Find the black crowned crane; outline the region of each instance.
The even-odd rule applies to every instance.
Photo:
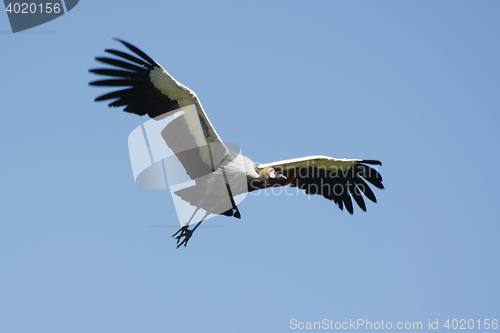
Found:
[[[179,191],[177,195],[198,209],[203,208],[206,213],[192,230],[188,228],[194,216],[173,235],[177,240],[177,248],[182,245],[186,246],[193,232],[209,214],[217,214],[239,218],[241,215],[233,199],[237,194],[259,190],[274,186],[286,186],[297,187],[310,195],[318,194],[335,203],[342,211],[344,206],[349,213],[353,214],[352,198],[362,210],[367,211],[363,196],[376,203],[376,197],[366,182],[380,189],[384,189],[381,175],[369,165],[382,165],[378,160],[340,159],[324,156],[312,156],[261,164],[257,164],[247,157],[240,156],[230,151],[214,129],[194,92],[174,79],[165,69],[138,48],[122,40],[117,40],[135,55],[116,50],[106,49],[105,52],[113,55],[117,58],[99,57],[94,58],[100,62],[114,67],[108,68],[91,69],[90,72],[110,78],[91,82],[92,86],[124,87],[96,98],[95,101],[111,100],[110,107],[126,106],[123,111],[156,119],[175,113],[178,109],[192,105],[197,109],[194,117],[179,117],[167,125],[161,134],[165,142],[176,155],[190,177],[196,180],[196,186]],[[185,141],[195,141],[197,149],[192,149],[186,154],[182,147]],[[222,204],[213,193],[224,193],[229,199],[229,206]],[[244,182],[238,181],[236,186],[229,186],[235,176],[244,173]],[[225,179],[218,186],[211,185],[214,179]],[[201,131],[194,131],[194,123],[201,125]],[[235,161],[239,161],[238,167],[234,167]]]

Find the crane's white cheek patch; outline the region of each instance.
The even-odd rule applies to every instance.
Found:
[[[159,119],[149,120],[132,132],[129,137],[129,151],[134,178],[138,186],[149,189],[166,189],[166,179],[174,202],[180,225],[196,223],[228,211],[245,199],[248,187],[245,169],[245,161],[238,146],[231,143],[212,143],[208,147],[206,141],[200,142],[196,139],[197,131],[202,131],[201,125],[195,126],[193,122],[198,119],[196,107],[192,105],[173,111],[170,115]],[[176,132],[174,136],[175,142],[166,143],[164,130],[175,119],[189,123],[189,130],[184,132]],[[211,164],[207,162],[205,156],[226,151],[226,157],[221,166],[213,170]]]

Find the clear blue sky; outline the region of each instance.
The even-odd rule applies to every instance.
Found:
[[[374,322],[427,322],[438,318],[441,332],[446,319],[474,319],[500,319],[500,18],[500,1],[240,1],[236,2],[144,1],[81,1],[72,11],[53,21],[22,33],[11,34],[6,13],[0,15],[2,151],[0,230],[0,332],[122,332],[290,332],[290,319],[305,322],[327,319],[336,322],[364,319]],[[147,120],[92,101],[109,90],[87,86],[95,78],[87,69],[99,66],[93,59],[107,48],[124,49],[110,38],[119,37],[140,47],[180,81],[195,91],[222,139],[239,144],[243,153],[259,163],[318,154],[341,158],[379,159],[386,189],[376,191],[378,204],[368,203],[366,214],[357,208],[352,216],[321,197],[250,195],[240,206],[242,220],[214,217],[195,233],[187,248],[176,250],[172,234],[178,219],[169,191],[141,189],[134,184],[126,140],[132,130]]]

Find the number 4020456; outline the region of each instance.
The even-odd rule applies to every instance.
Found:
[[[46,13],[47,14],[54,13],[58,14],[61,10],[61,6],[60,3],[39,3],[41,4],[33,3],[9,3],[6,8],[6,10],[9,14],[13,13],[17,14],[21,13],[22,14]]]

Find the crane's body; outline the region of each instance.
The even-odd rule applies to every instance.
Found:
[[[198,98],[194,92],[174,79],[165,69],[138,48],[119,39],[134,55],[115,50],[104,50],[120,59],[96,57],[97,61],[116,67],[89,70],[93,73],[114,78],[91,82],[90,86],[129,87],[100,96],[95,101],[111,100],[110,107],[125,106],[124,111],[157,119],[173,114],[180,108],[191,105],[196,106],[196,114],[186,114],[169,123],[161,133],[163,140],[176,155],[190,177],[197,182],[194,186],[180,190],[176,194],[196,208],[190,220],[175,234],[178,246],[186,245],[193,232],[209,214],[217,214],[239,218],[241,215],[232,198],[242,193],[264,189],[271,186],[292,186],[305,190],[307,194],[318,194],[336,203],[341,210],[345,207],[349,213],[353,213],[352,197],[362,210],[367,211],[363,196],[374,202],[376,198],[366,181],[377,188],[383,189],[382,178],[378,172],[368,165],[381,165],[380,161],[355,159],[337,159],[325,156],[312,156],[257,165],[247,156],[239,156],[230,150],[221,139],[210,122]],[[196,213],[200,209],[205,210],[205,215],[191,231],[188,227]]]

